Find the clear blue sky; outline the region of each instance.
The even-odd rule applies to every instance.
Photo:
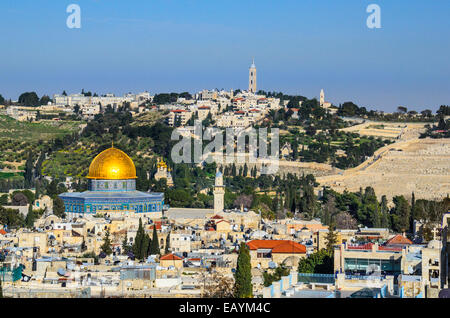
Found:
[[[435,110],[442,104],[450,104],[450,0],[372,0],[300,0],[90,0],[0,0],[0,94],[7,98],[17,99],[20,93],[35,90],[38,95],[60,93],[65,90],[69,93],[80,92],[82,88],[99,93],[112,92],[118,94],[148,90],[152,92],[188,91],[194,92],[204,88],[246,89],[251,58],[255,56],[259,74],[259,89],[318,97],[321,88],[325,89],[327,100],[337,103],[351,100],[361,106],[390,111],[401,105],[417,110],[428,108]],[[382,8],[382,28],[373,30],[366,28],[366,6],[375,2]],[[82,28],[78,30],[66,28],[66,7],[72,3],[80,4],[82,12]]]

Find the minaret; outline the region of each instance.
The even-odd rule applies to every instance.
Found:
[[[323,106],[325,102],[325,96],[324,91],[322,88],[320,95],[320,106]]]
[[[252,64],[249,70],[249,89],[248,91],[255,94],[257,89],[257,71],[255,63],[254,58],[253,59]]]
[[[223,176],[222,174],[219,170],[216,174],[215,180],[214,195],[214,212],[216,213],[223,212],[224,208],[224,200],[225,188],[223,184]]]

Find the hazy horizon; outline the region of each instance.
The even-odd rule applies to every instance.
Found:
[[[406,1],[358,1],[339,3],[330,0],[316,1],[250,1],[204,2],[189,0],[169,1],[165,0],[124,2],[112,4],[102,0],[42,1],[22,0],[19,5],[13,0],[3,0],[0,5],[3,14],[0,29],[4,44],[0,54],[0,93],[7,99],[16,100],[21,93],[35,90],[37,94],[79,93],[83,89],[100,94],[149,91],[154,93],[187,91],[193,93],[205,89],[247,89],[248,69],[254,56],[258,70],[258,89],[317,98],[321,89],[325,90],[327,100],[337,105],[350,100],[369,109],[393,111],[399,106],[404,106],[411,110],[438,109],[440,105],[450,105],[450,75],[449,51],[450,21],[446,15],[450,10],[450,2],[443,0],[429,2],[416,0]],[[81,6],[82,29],[68,29],[66,8],[72,2]],[[382,29],[368,29],[366,7],[374,2],[381,7]]]

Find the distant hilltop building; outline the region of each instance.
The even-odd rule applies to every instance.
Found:
[[[320,106],[324,108],[328,108],[332,106],[332,104],[328,102],[325,101],[325,94],[323,88],[320,93]]]
[[[154,177],[156,179],[155,180],[159,181],[161,179],[165,179],[167,180],[167,184],[170,188],[171,187],[174,185],[172,177],[170,167],[169,169],[166,163],[165,163],[163,159],[158,159],[157,167],[157,171]]]
[[[116,96],[113,94],[108,94],[101,96],[94,96],[82,94],[60,95],[56,93],[53,97],[53,105],[62,105],[72,107],[76,105],[82,106],[89,105],[100,105],[105,108],[107,105],[116,106],[116,107],[122,105],[126,102],[130,103],[131,108],[136,108],[142,103],[152,99],[152,98],[149,92],[142,92],[144,93],[134,94],[129,93],[122,96]]]
[[[255,94],[257,91],[257,71],[254,59],[253,59],[251,67],[250,65],[249,74],[249,92]]]
[[[106,214],[114,216],[128,216],[141,215],[144,217],[161,217],[164,204],[164,193],[152,193],[140,192],[136,190],[136,168],[131,158],[122,151],[113,146],[97,155],[92,162],[89,168],[89,190],[84,192],[63,193],[59,197],[64,201],[65,211],[69,218],[76,217],[81,217],[87,215]]]

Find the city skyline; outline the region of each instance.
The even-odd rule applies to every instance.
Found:
[[[149,91],[153,93],[188,91],[192,93],[206,89],[246,89],[248,85],[248,68],[254,56],[258,70],[258,89],[319,98],[320,89],[324,88],[330,101],[336,104],[351,101],[366,108],[394,112],[398,106],[405,106],[412,110],[435,109],[448,103],[450,97],[448,73],[450,69],[446,54],[450,45],[441,39],[448,38],[450,26],[445,14],[450,4],[444,1],[436,1],[430,4],[422,1],[396,2],[377,1],[381,9],[382,29],[369,29],[366,25],[368,1],[340,4],[329,1],[298,3],[291,1],[274,4],[270,1],[215,3],[194,3],[189,1],[145,3],[140,1],[134,8],[123,4],[111,6],[101,1],[77,1],[81,8],[82,29],[68,29],[66,8],[72,1],[55,2],[49,1],[22,1],[23,10],[17,10],[12,1],[0,3],[0,9],[6,14],[0,25],[6,45],[0,54],[0,66],[4,75],[0,80],[0,93],[6,98],[17,99],[20,94],[27,91],[36,91],[39,95],[61,93],[64,89],[69,93],[79,92],[83,88],[88,91],[121,95],[128,92]]]

